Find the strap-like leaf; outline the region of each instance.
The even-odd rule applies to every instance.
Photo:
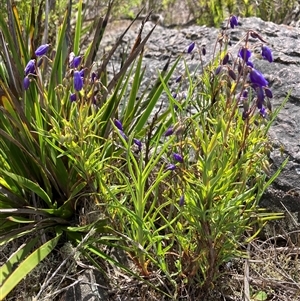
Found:
[[[0,274],[2,276],[6,278],[3,283],[0,287],[0,300],[3,300],[21,280],[33,270],[45,257],[49,255],[57,244],[62,233],[63,232],[58,232],[56,236],[52,239],[48,241],[36,250],[23,261],[19,265],[9,276]]]

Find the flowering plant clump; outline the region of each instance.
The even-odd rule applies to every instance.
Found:
[[[109,273],[112,265],[145,283],[168,298],[175,300],[192,286],[204,297],[219,276],[223,264],[244,254],[241,248],[256,236],[255,226],[261,229],[266,220],[278,217],[258,209],[258,202],[263,192],[279,172],[267,180],[269,142],[267,136],[268,129],[278,110],[273,112],[271,101],[273,94],[262,71],[255,68],[249,36],[256,38],[261,48],[261,58],[273,63],[272,51],[258,33],[250,30],[237,50],[227,39],[231,29],[238,30],[238,17],[229,17],[227,30],[217,41],[220,46],[209,64],[201,68],[201,73],[191,74],[187,64],[175,80],[176,90],[169,84],[178,66],[189,56],[204,56],[208,46],[198,46],[196,41],[190,43],[172,65],[166,64],[152,88],[141,86],[144,78],[143,55],[145,46],[156,25],[145,36],[143,31],[150,14],[143,20],[135,43],[119,71],[110,78],[107,69],[126,32],[117,41],[111,52],[100,58],[97,53],[112,7],[110,2],[105,18],[99,17],[94,37],[86,50],[80,46],[82,29],[82,1],[78,2],[73,45],[67,43],[71,35],[71,8],[67,9],[55,41],[42,42],[32,37],[47,37],[46,18],[44,26],[35,27],[34,6],[29,20],[17,21],[17,7],[8,14],[11,25],[8,30],[6,20],[0,14],[0,28],[4,38],[2,58],[8,71],[0,75],[0,92],[4,93],[0,121],[0,187],[0,216],[3,226],[0,230],[0,246],[9,245],[12,241],[18,245],[18,250],[6,257],[0,269],[1,288],[0,297],[4,298],[18,289],[23,281],[27,282],[32,272],[48,255],[60,260],[50,278],[45,276],[44,283],[26,294],[38,300],[46,298],[50,282],[65,284],[67,278],[55,279],[71,257],[79,270],[87,264],[80,262],[84,258],[93,269]],[[122,249],[135,266],[131,271],[111,254],[115,248]],[[75,251],[62,258],[60,247],[69,243]],[[56,290],[51,297],[56,298],[73,283],[66,283],[66,287]],[[149,277],[157,274],[161,279],[154,285],[148,282]],[[160,103],[165,94],[169,99],[168,107],[164,108]],[[188,91],[182,89],[187,83]],[[40,28],[45,30],[41,35]]]

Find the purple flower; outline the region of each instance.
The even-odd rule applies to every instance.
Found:
[[[181,195],[181,196],[179,200],[179,206],[182,207],[184,205],[185,199],[184,195]]]
[[[240,49],[239,53],[239,57],[241,57],[245,62],[249,62],[248,61],[251,56],[251,51],[247,48],[244,47]]]
[[[30,84],[30,80],[28,76],[25,76],[24,81],[23,79],[23,84],[24,90],[27,90],[28,89]]]
[[[142,142],[139,140],[135,138],[133,140],[134,144],[138,146],[139,151],[141,151],[142,147]]]
[[[171,136],[172,135],[174,131],[173,127],[169,127],[166,131],[164,135],[166,137]]]
[[[261,53],[262,57],[270,62],[270,63],[273,62],[273,58],[271,50],[267,46],[263,45],[261,49],[262,50]]]
[[[79,71],[81,77],[84,78],[84,71],[86,70],[83,69]]]
[[[48,50],[50,45],[49,44],[45,44],[40,46],[36,49],[35,54],[37,56],[42,56],[46,54]]]
[[[248,66],[252,68],[254,68],[254,66],[253,62],[249,61],[246,62],[247,66]]]
[[[263,87],[267,86],[268,84],[267,80],[264,77],[259,71],[253,68],[251,68],[250,75],[249,75],[251,83],[255,85],[257,85]]]
[[[174,171],[176,169],[176,165],[172,164],[168,164],[166,168],[166,171]]]
[[[35,59],[31,59],[27,64],[24,70],[25,74],[26,77],[28,74],[35,73]]]
[[[193,50],[195,46],[195,42],[192,42],[188,47],[187,53],[189,53],[190,54]]]
[[[202,55],[205,56],[206,54],[206,49],[204,45],[202,48]]]
[[[265,93],[268,98],[273,98],[273,96],[272,92],[269,88],[265,88]]]
[[[234,15],[233,14],[230,18],[230,25],[232,29],[236,26],[238,26],[238,20],[236,16]]]
[[[265,107],[261,107],[259,111],[260,115],[264,118],[266,117],[267,113]]]
[[[81,76],[79,71],[75,70],[77,71],[74,71],[73,77],[74,83],[74,87],[76,91],[81,91],[83,87],[83,80]]]
[[[79,64],[80,65],[82,57],[81,59],[81,56],[75,56],[72,61],[70,65],[72,68],[78,68]]]
[[[173,153],[173,156],[174,160],[180,163],[183,163],[183,158],[180,154],[176,153]]]
[[[121,121],[117,119],[115,119],[114,122],[115,126],[121,131],[123,131],[123,126]]]
[[[75,102],[77,97],[75,93],[72,93],[70,96],[70,100],[71,102]]]

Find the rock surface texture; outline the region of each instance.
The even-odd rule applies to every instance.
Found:
[[[239,26],[228,31],[232,44],[230,50],[235,54],[239,47],[238,43],[249,29],[253,30],[260,34],[267,42],[273,53],[274,62],[270,63],[261,57],[260,52],[259,42],[252,40],[251,44],[259,43],[256,51],[252,58],[256,69],[262,72],[268,81],[273,94],[272,104],[274,108],[278,107],[290,93],[289,99],[271,128],[270,135],[274,145],[274,149],[271,155],[272,169],[276,170],[285,158],[289,155],[289,162],[262,200],[262,204],[269,207],[283,208],[281,201],[291,212],[300,212],[300,89],[300,33],[297,27],[275,24],[271,22],[265,22],[258,18],[250,18],[239,19]],[[161,71],[170,56],[175,59],[179,54],[185,53],[189,44],[194,40],[199,49],[205,45],[207,54],[202,58],[205,66],[212,57],[217,37],[221,30],[202,26],[193,25],[185,28],[172,29],[158,26],[146,45],[144,62],[147,68],[145,78],[150,79],[157,76],[157,70]],[[116,38],[124,31],[124,21],[121,27],[118,23],[111,25],[104,39],[103,43],[107,49],[115,43]],[[137,36],[139,25],[135,25],[124,38],[123,49],[130,49]],[[199,64],[198,56],[185,56],[190,70],[194,70]],[[145,28],[144,35],[152,28],[153,23],[147,22]],[[177,69],[170,84],[175,83],[175,79],[183,70]]]

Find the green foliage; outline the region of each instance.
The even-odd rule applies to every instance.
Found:
[[[72,15],[72,5],[68,7],[54,39],[41,56],[34,53],[42,41],[34,38],[47,36],[47,20],[42,18],[37,22],[36,7],[32,4],[30,17],[23,20],[16,6],[7,6],[10,27],[4,16],[0,14],[1,46],[0,92],[1,100],[0,133],[0,222],[0,246],[23,239],[25,243],[0,268],[0,298],[4,299],[44,258],[59,248],[59,243],[70,241],[93,266],[100,269],[103,260],[136,277],[147,276],[160,269],[172,286],[168,295],[175,298],[182,283],[192,284],[197,282],[202,291],[208,290],[220,274],[220,266],[237,256],[243,256],[242,247],[254,238],[268,220],[278,218],[277,214],[268,214],[257,206],[261,195],[279,173],[267,178],[269,143],[266,133],[279,110],[269,113],[269,120],[256,113],[256,97],[250,97],[243,101],[244,113],[239,107],[240,87],[247,88],[247,67],[243,63],[244,75],[237,74],[233,67],[225,65],[220,73],[215,72],[227,51],[226,35],[210,65],[205,68],[201,65],[201,49],[198,49],[201,72],[191,74],[187,66],[176,91],[180,95],[184,84],[188,86],[186,97],[175,97],[168,84],[178,66],[186,60],[180,55],[172,65],[168,62],[151,88],[142,86],[145,73],[143,65],[143,48],[156,26],[144,37],[144,19],[136,42],[117,73],[110,78],[107,72],[107,66],[121,43],[124,33],[109,53],[98,62],[98,69],[93,66],[112,8],[110,2],[105,16],[96,21],[95,36],[84,53],[82,49],[82,1],[78,2],[76,17]],[[120,264],[105,251],[112,247],[125,250],[137,267],[137,274]],[[219,3],[211,2],[209,8],[221,16],[222,12],[218,7]],[[35,60],[31,71],[24,75],[24,70],[31,58]],[[162,97],[168,97],[168,106],[164,109],[160,103]],[[70,31],[71,18],[76,19],[75,32]],[[81,62],[75,66],[74,56],[81,56]],[[84,208],[87,212],[82,220],[78,217]],[[171,127],[173,135],[166,135],[166,130]],[[242,58],[236,58],[235,67],[239,65]],[[231,9],[235,5],[231,2],[226,5]],[[83,73],[74,82],[79,71]]]
[[[191,7],[190,9],[192,14],[196,18],[198,23],[206,25],[219,27],[226,17],[233,14],[243,17],[248,17],[255,16],[260,18],[266,21],[271,21],[278,24],[282,23],[285,19],[287,14],[291,12],[294,7],[295,7],[296,1],[275,1],[263,0],[259,1],[247,0],[213,0],[207,1],[199,0],[196,5],[197,9]]]

